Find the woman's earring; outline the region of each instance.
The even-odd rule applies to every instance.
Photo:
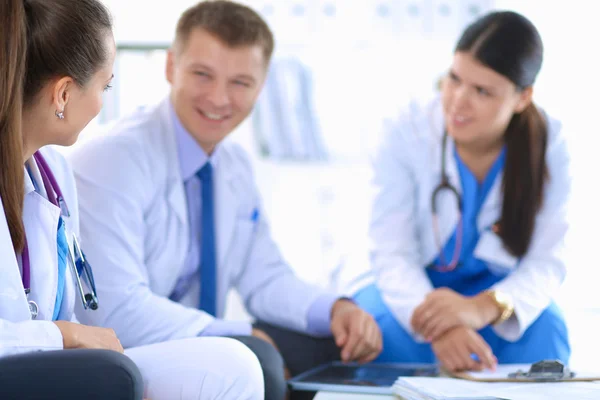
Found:
[[[59,110],[55,111],[55,115],[61,120],[65,119],[64,118],[64,112],[62,111],[57,111]]]

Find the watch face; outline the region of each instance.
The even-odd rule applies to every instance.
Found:
[[[503,306],[510,307],[512,306],[512,300],[510,296],[504,293],[498,291],[494,291],[494,294],[497,302],[503,305]]]
[[[505,301],[505,296],[501,293],[496,291],[495,293],[495,297],[498,302],[500,303],[504,303]]]

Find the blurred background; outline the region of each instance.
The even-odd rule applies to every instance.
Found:
[[[564,123],[573,159],[574,188],[568,256],[568,277],[559,299],[567,316],[573,347],[572,366],[593,367],[600,356],[600,346],[594,345],[600,320],[600,262],[597,258],[600,214],[596,199],[600,133],[594,116],[598,107],[600,62],[592,42],[600,33],[593,1],[579,0],[545,2],[532,0],[242,0],[266,18],[276,36],[276,49],[269,76],[253,114],[232,134],[232,139],[242,144],[252,156],[257,180],[276,240],[297,274],[309,281],[344,293],[350,291],[352,278],[369,269],[366,237],[370,210],[369,155],[379,136],[380,121],[415,98],[427,98],[435,92],[438,80],[448,68],[456,40],[466,25],[482,14],[497,9],[518,11],[532,20],[541,33],[545,46],[544,64],[535,89],[535,101]],[[118,54],[112,91],[106,93],[104,110],[83,132],[80,142],[96,134],[99,127],[141,106],[157,102],[168,94],[169,88],[164,76],[165,57],[180,13],[196,2],[192,0],[170,0],[166,2],[103,0],[113,13]],[[227,316],[248,319],[236,295],[232,293]]]

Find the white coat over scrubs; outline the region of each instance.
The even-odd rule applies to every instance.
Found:
[[[57,326],[51,321],[55,305],[58,282],[58,263],[57,230],[60,214],[60,210],[35,190],[29,175],[25,171],[25,190],[23,220],[29,245],[30,265],[30,280],[31,292],[28,299],[38,303],[39,309],[38,319],[32,322],[26,295],[25,295],[19,264],[13,246],[2,204],[0,205],[0,356],[16,354],[40,350],[55,350],[63,348],[63,338]],[[65,162],[46,148],[42,153],[51,166],[58,182],[64,183],[61,187],[69,205],[76,208],[74,182]],[[60,312],[58,318],[62,320],[74,320],[73,312],[76,296],[71,270],[67,267],[65,275],[66,283]],[[78,214],[75,209],[70,218],[64,218],[66,230],[71,233],[78,224]],[[32,163],[32,173],[40,179],[37,167]],[[38,185],[41,191],[45,191],[43,185]]]
[[[444,133],[444,120],[440,98],[426,103],[414,103],[399,116],[386,124],[383,142],[374,161],[374,183],[376,194],[372,212],[370,231],[373,276],[385,304],[406,331],[414,334],[410,322],[414,310],[434,288],[424,269],[440,254],[434,235],[431,205],[431,195],[441,179],[442,140]],[[568,227],[566,212],[571,190],[571,177],[569,167],[569,157],[560,122],[548,117],[548,140],[546,158],[549,176],[544,188],[544,201],[535,221],[535,227],[529,250],[520,260],[504,249],[500,238],[489,228],[501,217],[503,196],[502,187],[503,172],[498,174],[479,212],[476,225],[480,236],[473,256],[484,261],[496,272],[506,276],[492,287],[513,297],[515,309],[514,317],[493,328],[497,335],[510,342],[515,342],[550,304],[564,279],[566,271],[563,255],[565,235]],[[437,198],[441,244],[447,243],[457,227],[459,215],[454,196],[446,189]],[[451,184],[461,192],[461,182],[454,153],[454,141],[449,137],[446,152],[447,173]]]
[[[97,290],[106,299],[98,313],[82,312],[77,318],[115,329],[125,347],[199,335],[216,319],[203,311],[169,300],[181,276],[190,246],[189,218],[184,183],[181,176],[174,122],[168,99],[157,105],[143,109],[119,122],[110,132],[92,139],[74,151],[71,157],[81,200],[82,232],[87,258],[101,269],[96,275]],[[298,279],[284,260],[270,234],[248,157],[239,145],[224,140],[218,147],[218,167],[214,169],[214,189],[217,280],[216,318],[223,318],[228,290],[236,288],[250,314],[265,322],[303,332],[307,330],[310,309],[316,300],[327,295],[320,289]]]
[[[31,162],[31,170],[42,193],[36,192],[29,175],[25,173],[24,223],[29,247],[31,270],[31,292],[29,298],[39,305],[39,314],[36,320],[32,320],[24,291],[18,259],[15,255],[3,208],[0,202],[0,357],[34,351],[63,350],[63,338],[57,326],[51,321],[55,305],[58,276],[57,228],[61,210],[47,200],[37,166]],[[220,338],[197,338],[129,349],[126,353],[139,367],[145,382],[146,396],[155,399],[262,399],[264,395],[262,371],[257,359],[251,351],[237,340]],[[69,239],[73,233],[78,234],[78,207],[74,179],[71,171],[65,160],[51,148],[42,148],[42,153],[55,176],[69,208],[71,216],[64,218]],[[75,321],[73,310],[76,303],[82,302],[75,289],[74,277],[67,265],[65,280],[65,289],[59,315],[60,320]],[[99,297],[99,308],[103,307],[104,298]]]

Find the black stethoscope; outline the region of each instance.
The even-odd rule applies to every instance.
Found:
[[[96,290],[91,267],[85,258],[84,254],[81,250],[77,238],[73,234],[73,249],[68,248],[68,262],[76,279],[77,284],[84,309],[89,309],[96,310],[98,307],[98,302]],[[39,151],[34,153],[33,157],[40,172],[45,190],[48,195],[48,200],[54,205],[60,208],[62,216],[66,217],[70,216],[64,197],[54,176],[46,161]],[[27,241],[25,237],[25,244],[22,253],[22,281],[26,296],[31,292],[30,281],[31,266]],[[32,319],[36,319],[39,309],[38,305],[33,300],[28,300],[29,307]],[[85,293],[80,277],[84,272],[91,292]]]
[[[433,263],[430,267],[441,272],[450,272],[457,268],[459,261],[462,245],[463,230],[462,205],[462,197],[456,187],[451,184],[446,171],[446,152],[448,136],[447,132],[444,132],[442,143],[441,166],[441,181],[434,189],[431,196],[431,208],[434,234],[437,246],[439,250],[439,264]],[[436,198],[443,190],[449,190],[455,196],[457,204],[459,219],[456,232],[456,242],[451,261],[447,263],[444,256],[444,251],[442,243],[441,244]]]

